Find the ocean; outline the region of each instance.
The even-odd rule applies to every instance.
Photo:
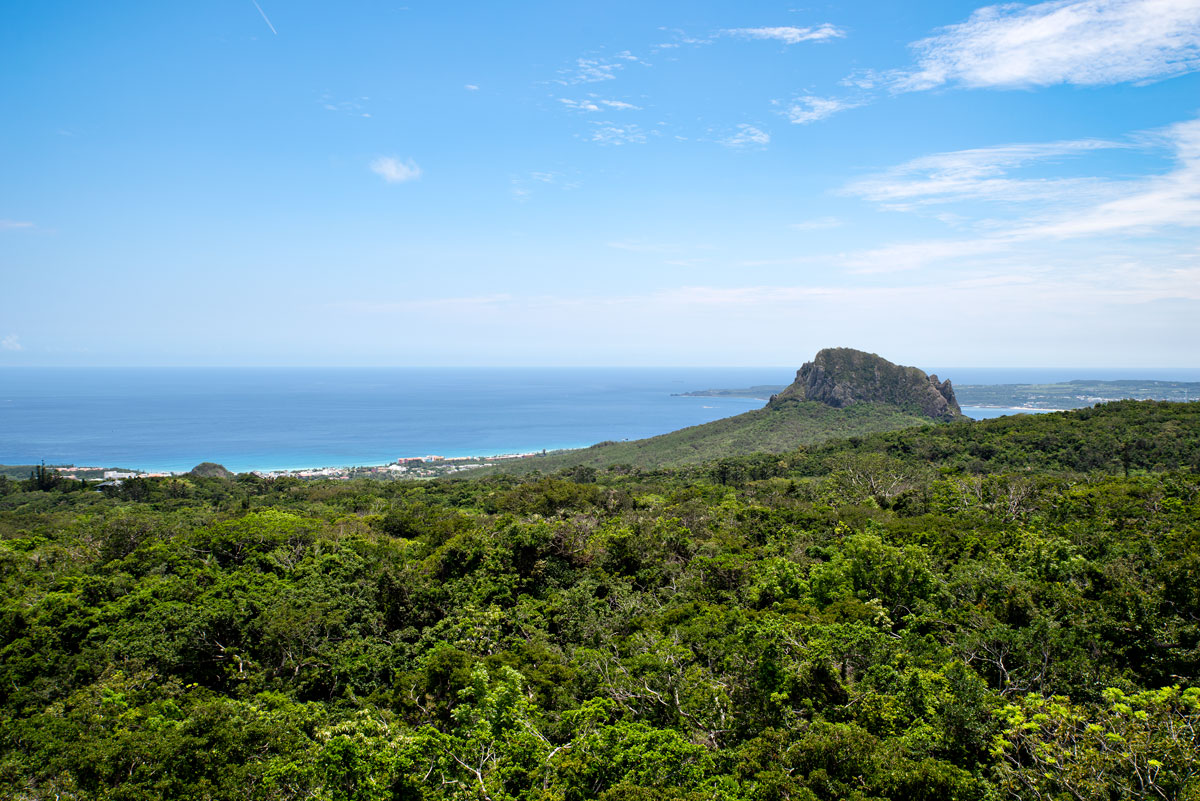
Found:
[[[0,369],[0,464],[61,464],[131,468],[150,471],[187,470],[204,460],[218,462],[235,471],[381,464],[412,456],[475,456],[581,447],[607,440],[638,439],[760,408],[762,401],[742,398],[688,398],[672,394],[704,389],[788,384],[796,375],[792,368],[5,368]],[[1200,370],[994,370],[954,368],[934,371],[959,383],[1006,383],[1089,378],[1157,378],[1200,381]],[[964,409],[970,416],[993,416],[1006,410]]]

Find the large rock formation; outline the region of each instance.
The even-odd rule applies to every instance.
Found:
[[[816,401],[839,408],[862,402],[885,403],[917,412],[933,420],[948,421],[963,418],[949,379],[939,382],[936,375],[928,375],[918,368],[897,365],[875,354],[847,348],[828,348],[820,351],[814,359],[801,367],[793,384],[770,399],[767,408],[776,408],[790,401]]]

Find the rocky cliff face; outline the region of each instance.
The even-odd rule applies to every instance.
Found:
[[[885,403],[917,411],[933,420],[948,421],[963,418],[949,379],[939,382],[937,375],[928,375],[918,368],[897,365],[874,354],[847,348],[831,348],[822,350],[798,371],[795,382],[770,400],[768,408],[777,407],[791,400],[816,401],[838,408],[861,402]]]

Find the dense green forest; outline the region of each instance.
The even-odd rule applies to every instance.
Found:
[[[0,796],[15,799],[610,799],[1200,799],[1200,403],[1121,402],[1067,413],[921,426],[768,455],[727,458],[674,469],[577,465],[558,473],[419,482],[265,480],[254,476],[134,479],[102,491],[46,473],[0,485]]]

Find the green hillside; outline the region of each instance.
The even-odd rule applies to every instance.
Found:
[[[603,442],[589,448],[511,462],[497,468],[500,472],[546,472],[577,467],[600,468],[615,465],[649,468],[680,466],[756,453],[779,453],[839,438],[855,437],[927,424],[932,420],[947,422],[963,419],[949,381],[942,382],[916,368],[897,365],[873,353],[846,348],[825,348],[801,367],[794,382],[770,400],[765,408],[646,439],[627,442]]]
[[[761,452],[780,453],[834,439],[857,436],[928,424],[928,418],[884,404],[858,404],[840,410],[815,401],[789,401],[778,405],[645,439],[625,442],[604,442],[585,449],[557,452],[538,457],[514,461],[495,469],[505,472],[553,471],[575,467],[603,468],[612,465],[628,465],[642,468],[696,464],[728,456]]]

